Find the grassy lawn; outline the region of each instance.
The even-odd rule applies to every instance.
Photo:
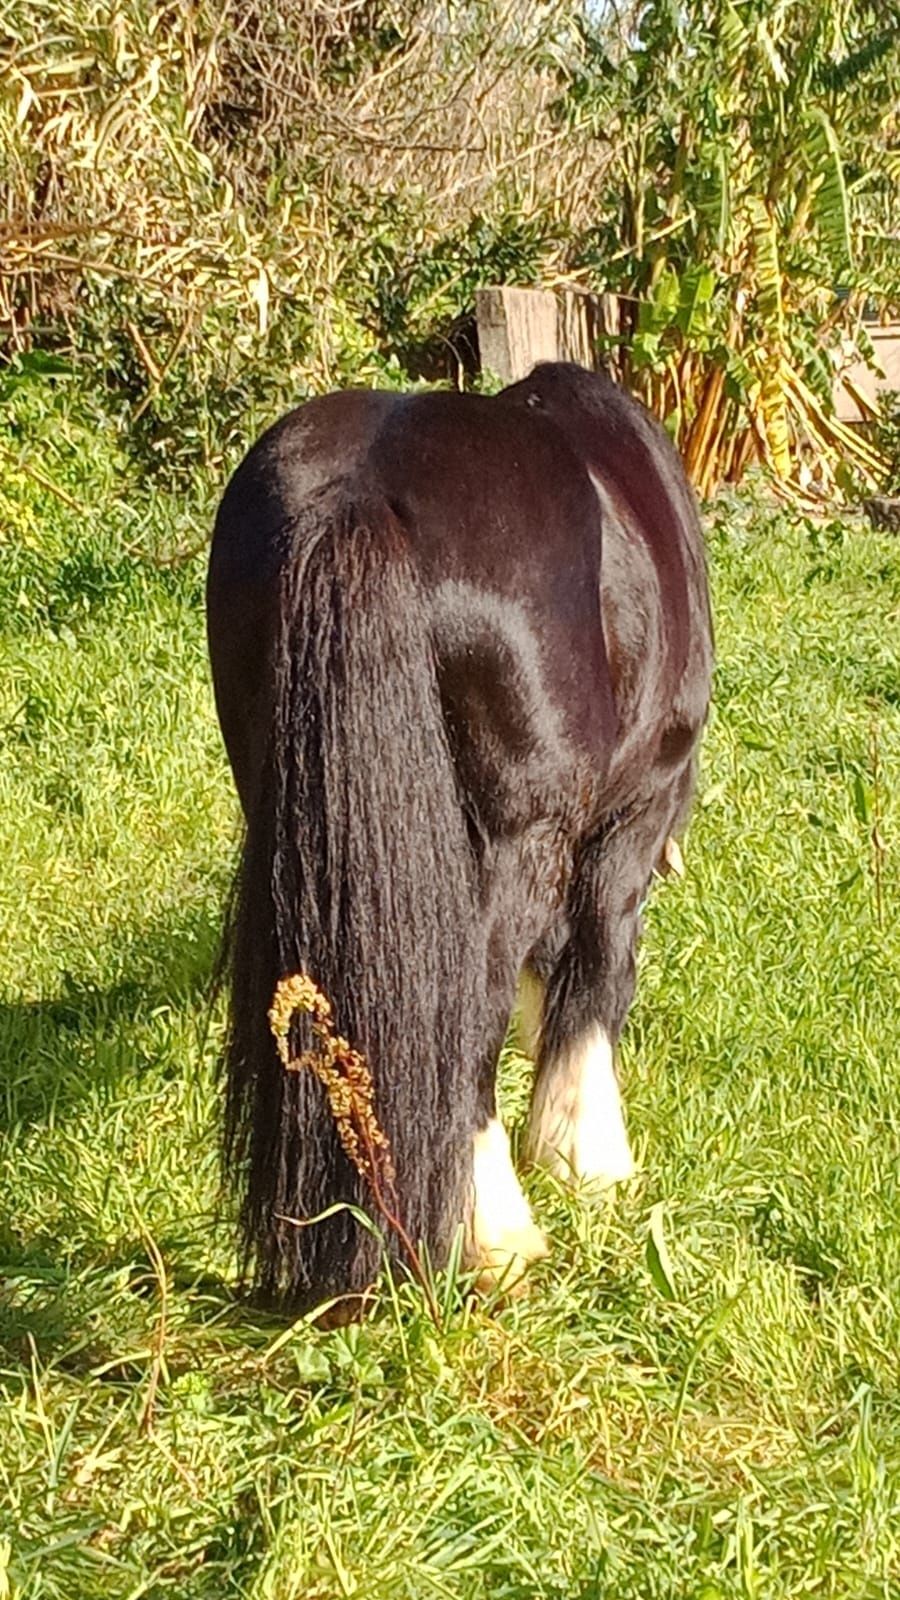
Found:
[[[170,553],[202,542],[211,506],[134,489],[113,444],[66,411],[44,420],[25,411],[4,442],[0,554],[0,1592],[17,1600],[330,1600],[337,1596],[627,1600],[900,1595],[900,938],[897,930],[900,742],[900,541],[848,523],[819,526],[747,499],[718,503],[708,521],[720,660],[701,791],[686,849],[687,878],[657,886],[647,917],[639,994],[622,1049],[629,1122],[643,1172],[611,1208],[590,1208],[539,1175],[528,1181],[535,1209],[555,1245],[523,1299],[503,1309],[448,1301],[443,1329],[435,1330],[413,1285],[385,1291],[367,1325],[326,1333],[261,1316],[236,1297],[229,1227],[218,1191],[214,1066],[222,1022],[208,995],[219,919],[236,852],[237,813],[213,715],[203,644],[202,556],[166,566]],[[511,1119],[522,1118],[525,1066],[511,1052],[505,1077]],[[669,1284],[647,1242],[654,1206],[672,1258]]]

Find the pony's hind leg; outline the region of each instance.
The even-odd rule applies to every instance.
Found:
[[[523,1033],[537,1032],[536,1071],[526,1145],[528,1157],[566,1180],[607,1188],[634,1175],[634,1163],[625,1124],[613,1055],[633,995],[641,910],[655,865],[682,810],[683,779],[620,816],[614,816],[579,849],[569,894],[564,936],[555,948],[538,952],[526,980]],[[536,991],[544,998],[538,1030],[534,1020]]]
[[[535,1222],[513,1166],[508,1138],[496,1105],[496,1080],[497,1062],[508,1022],[508,1008],[499,1020],[491,1051],[485,1053],[478,1085],[478,1111],[473,1142],[473,1178],[470,1209],[466,1227],[466,1259],[468,1267],[479,1270],[479,1281],[485,1289],[500,1284],[508,1288],[520,1280],[527,1264],[548,1254],[547,1240]]]

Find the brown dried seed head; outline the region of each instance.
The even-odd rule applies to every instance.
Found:
[[[283,978],[277,985],[268,1015],[270,1027],[284,1068],[290,1071],[312,1070],[325,1089],[340,1141],[347,1156],[370,1185],[376,1187],[380,1178],[393,1185],[394,1173],[389,1142],[377,1119],[374,1103],[374,1084],[365,1058],[351,1047],[345,1037],[333,1033],[333,1010],[330,1002],[307,973],[299,973]],[[293,1016],[298,1010],[310,1015],[314,1032],[322,1043],[322,1051],[310,1050],[295,1058],[290,1057],[288,1037]],[[379,1152],[378,1171],[374,1170],[372,1157]]]

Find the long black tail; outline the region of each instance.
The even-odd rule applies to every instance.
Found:
[[[337,1030],[368,1058],[374,1080],[376,1114],[391,1143],[402,1224],[440,1263],[468,1206],[476,1109],[475,1074],[483,1016],[481,939],[471,854],[447,742],[424,604],[401,524],[379,497],[355,494],[340,480],[313,500],[298,527],[279,583],[271,747],[253,815],[249,817],[232,950],[232,1022],[227,1058],[226,1166],[240,1187],[246,1259],[262,1292],[308,1303],[365,1288],[377,1271],[380,1244],[340,1203],[372,1209],[365,1186],[340,1147],[324,1092],[310,1071],[284,1072],[270,1036],[266,1012],[282,975],[305,970],[332,1002]],[[295,1048],[312,1043],[295,1022]]]

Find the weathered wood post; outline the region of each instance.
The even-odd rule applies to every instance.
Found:
[[[596,295],[579,289],[543,290],[505,286],[485,288],[476,292],[476,313],[481,367],[506,383],[519,381],[538,361],[573,360],[591,369],[603,368],[615,374],[618,364],[616,349],[600,348],[601,338],[618,340],[621,324],[619,299],[613,294]]]

